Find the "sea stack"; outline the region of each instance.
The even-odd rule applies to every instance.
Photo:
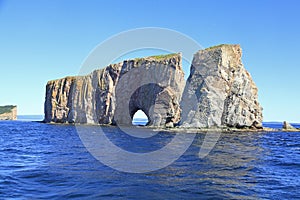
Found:
[[[191,71],[184,91],[181,106],[183,111],[182,116],[182,127],[189,127],[208,128],[215,127],[253,128],[262,128],[262,108],[258,101],[258,90],[249,73],[244,67],[241,60],[242,52],[240,45],[220,45],[198,51],[194,56],[190,71]]]
[[[0,120],[16,120],[17,118],[17,106],[13,105],[8,105],[6,106],[0,106]]]
[[[96,70],[87,76],[69,77],[48,82],[46,87],[45,110],[45,122],[64,123],[78,123],[131,125],[133,116],[138,110],[142,110],[147,116],[149,121],[148,125],[156,127],[171,127],[178,126],[184,128],[245,128],[262,129],[262,108],[258,101],[258,90],[250,75],[241,62],[242,51],[240,45],[220,45],[198,51],[194,56],[188,80],[184,81],[184,75],[181,64],[181,54],[173,54],[126,60],[117,64],[112,64],[102,69]]]

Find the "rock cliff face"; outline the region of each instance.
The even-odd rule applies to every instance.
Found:
[[[113,124],[131,125],[133,116],[138,110],[143,110],[148,117],[149,125],[156,126],[172,126],[180,121],[180,108],[179,104],[185,83],[184,78],[184,74],[181,67],[181,54],[171,54],[164,56],[156,56],[139,59],[129,60],[116,64],[110,65],[103,69],[97,70],[86,76],[74,77],[68,77],[61,79],[48,82],[46,87],[45,110],[45,122],[70,123],[80,123]]]
[[[16,120],[17,118],[17,106],[14,106],[10,105],[8,106],[0,106],[0,120]]]
[[[257,88],[250,75],[245,69],[241,61],[242,51],[239,45],[220,45],[197,52],[194,56],[191,68],[191,72],[187,82],[182,101],[181,107],[184,111],[182,115],[182,127],[231,127],[241,128],[245,127],[262,128],[262,109],[258,102]]]
[[[48,82],[46,88],[45,111],[45,122],[70,123],[85,123],[131,125],[133,116],[138,110],[142,110],[147,116],[149,121],[148,125],[162,127],[172,127],[178,124],[182,127],[203,128],[219,127],[252,128],[262,128],[262,109],[258,102],[257,88],[250,75],[245,69],[241,61],[242,52],[239,45],[221,45],[198,51],[194,56],[190,75],[186,84],[181,66],[181,54],[174,54],[130,60],[110,65],[103,69],[97,70],[86,76],[74,77],[68,77]]]

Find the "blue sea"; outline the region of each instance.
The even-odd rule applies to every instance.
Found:
[[[199,150],[206,134],[196,134],[192,143],[182,156],[171,164],[159,170],[142,173],[130,173],[118,171],[103,164],[92,156],[82,143],[75,126],[46,124],[30,121],[38,119],[38,117],[22,117],[17,121],[0,121],[0,199],[300,199],[300,132],[240,133],[236,132],[230,133],[222,133],[216,144],[208,155],[203,158],[198,158]],[[169,142],[175,134],[167,132],[160,132],[151,139],[131,139],[127,136],[122,136],[120,129],[112,127],[102,127],[110,139],[120,147],[135,152],[145,152],[150,151],[154,148],[160,148]],[[263,125],[277,128],[281,127],[281,123],[267,123]],[[87,131],[94,131],[98,126],[81,126]],[[105,149],[109,154],[111,149]]]

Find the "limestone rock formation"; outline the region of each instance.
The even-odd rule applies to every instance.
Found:
[[[262,128],[262,109],[258,102],[257,88],[250,75],[245,69],[241,61],[242,51],[239,45],[220,45],[203,50],[198,51],[194,56],[191,68],[191,72],[184,91],[181,106],[183,111],[182,116],[182,127],[197,127],[201,128],[220,127],[232,127],[241,128],[245,127]]]
[[[262,109],[258,101],[257,88],[250,75],[243,66],[241,61],[242,51],[239,45],[221,45],[198,51],[194,56],[188,80],[185,84],[184,75],[181,65],[181,54],[174,54],[129,60],[116,64],[111,64],[103,69],[95,70],[90,75],[75,77],[68,77],[48,82],[46,88],[45,111],[45,122],[70,123],[82,123],[105,124],[131,125],[133,116],[138,110],[142,110],[147,116],[149,121],[148,125],[159,127],[172,127],[178,124],[182,127],[201,128],[225,127],[244,128],[262,128]]]
[[[285,122],[284,120],[282,129],[285,131],[297,131],[299,130],[286,121]]]
[[[45,110],[45,122],[68,123],[114,124],[131,125],[133,116],[138,110],[144,111],[147,116],[149,121],[149,125],[156,126],[172,126],[179,123],[181,110],[179,104],[185,83],[184,76],[181,66],[181,54],[170,54],[170,55],[150,57],[125,61],[117,64],[112,64],[102,69],[96,70],[87,76],[69,77],[48,82],[46,87]]]
[[[17,118],[17,106],[9,105],[7,106],[0,106],[0,120],[16,120]]]

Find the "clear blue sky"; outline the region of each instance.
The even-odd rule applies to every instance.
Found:
[[[243,51],[243,62],[246,68],[251,74],[259,89],[259,99],[264,109],[264,121],[278,121],[287,120],[293,122],[300,122],[300,95],[299,91],[300,81],[300,11],[300,1],[294,0],[230,0],[222,1],[218,0],[172,1],[157,0],[147,1],[121,0],[117,1],[65,0],[28,0],[24,1],[12,0],[0,1],[0,64],[1,68],[0,83],[0,105],[15,104],[19,106],[19,114],[43,114],[43,109],[45,86],[48,80],[60,78],[69,75],[76,75],[79,71],[81,64],[89,53],[95,46],[109,37],[123,31],[135,28],[148,27],[160,27],[172,29],[183,33],[191,37],[204,47],[225,43],[241,44]]]

